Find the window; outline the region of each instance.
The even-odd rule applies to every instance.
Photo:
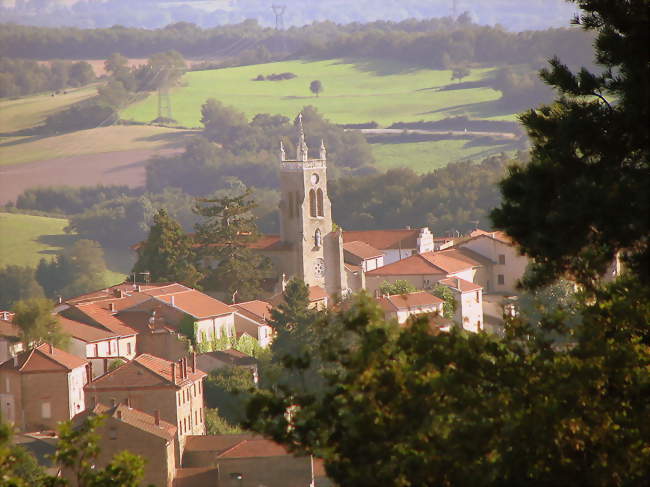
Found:
[[[309,191],[310,212],[310,216],[312,217],[316,217],[317,215],[317,211],[316,194],[314,190],[313,189]]]
[[[199,417],[201,422],[203,422],[203,410],[202,406],[199,410]]]
[[[41,405],[41,412],[42,418],[47,419],[51,418],[51,403],[49,402],[43,402]]]
[[[480,291],[476,291],[476,295],[475,297],[476,303],[479,303],[480,301]]]
[[[314,236],[314,243],[316,248],[320,248],[322,245],[322,238],[320,229],[316,229]]]
[[[498,259],[498,263],[501,265],[505,265],[505,254],[499,254]]]
[[[317,214],[320,218],[324,216],[323,203],[324,198],[322,189],[319,188],[317,191]]]
[[[93,347],[93,355],[94,357],[98,357],[98,344],[94,344]]]
[[[198,424],[198,411],[196,411],[194,412],[195,420],[195,424]]]
[[[196,388],[196,384],[193,384],[193,394],[195,398],[197,394]]]
[[[498,277],[498,284],[500,285],[504,285],[505,281],[504,275],[502,274],[500,274],[496,277]]]

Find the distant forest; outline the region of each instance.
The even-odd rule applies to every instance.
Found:
[[[8,6],[0,9],[0,16],[8,22],[45,26],[72,26],[89,28],[122,25],[132,27],[156,28],[180,21],[191,22],[204,27],[238,23],[248,19],[254,19],[264,26],[275,26],[275,17],[271,9],[271,3],[287,5],[283,17],[285,26],[301,26],[326,19],[337,23],[366,22],[381,20],[399,21],[411,18],[419,19],[435,17],[457,16],[466,11],[476,23],[487,25],[499,24],[512,31],[518,31],[566,26],[575,8],[563,0],[446,0],[321,0],[317,1],[287,0],[276,2],[265,0],[107,0],[100,1],[84,0],[8,0],[0,3]]]
[[[461,15],[456,21],[448,17],[424,20],[411,19],[400,22],[377,21],[365,24],[337,24],[327,21],[281,31],[261,26],[253,19],[234,25],[204,29],[184,21],[153,30],[117,26],[99,29],[53,28],[0,24],[0,56],[37,59],[101,59],[118,52],[126,56],[139,58],[174,49],[187,57],[202,58],[209,62],[241,57],[241,65],[288,57],[367,57],[411,63],[426,67],[445,69],[462,64],[502,65],[507,64],[541,64],[550,57],[557,56],[570,66],[592,64],[592,37],[579,29],[560,28],[514,33],[498,28],[474,24],[469,16]]]

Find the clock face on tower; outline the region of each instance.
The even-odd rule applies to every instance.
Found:
[[[323,277],[325,274],[325,262],[323,258],[317,258],[314,263],[314,272],[316,277]]]
[[[310,178],[312,185],[316,185],[319,181],[319,175],[315,173],[313,173]]]

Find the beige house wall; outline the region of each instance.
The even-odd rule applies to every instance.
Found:
[[[481,236],[460,244],[459,246],[467,248],[476,252],[493,261],[487,282],[483,283],[478,282],[485,287],[487,292],[493,293],[516,294],[518,293],[516,286],[518,282],[522,277],[529,262],[528,257],[520,255],[516,247],[499,241],[487,236]],[[505,256],[505,264],[500,264],[499,255]],[[503,284],[499,284],[499,275],[503,275]]]

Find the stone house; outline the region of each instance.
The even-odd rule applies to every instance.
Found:
[[[85,409],[84,387],[90,377],[90,368],[86,360],[54,347],[49,344],[43,344],[22,352],[0,365],[0,415],[7,421],[14,424],[19,430],[28,431],[55,429],[59,421],[69,420]]]
[[[528,257],[520,254],[514,242],[504,232],[485,232],[481,230],[475,230],[470,234],[470,238],[456,244],[454,248],[470,250],[488,260],[490,265],[486,265],[487,274],[481,284],[487,293],[509,295],[518,294],[517,283],[523,276],[529,262]]]
[[[404,324],[410,317],[422,314],[436,314],[442,316],[444,312],[443,307],[445,301],[425,291],[420,291],[401,295],[387,295],[376,298],[380,306],[384,311],[386,319],[389,320],[395,319],[399,324]]]
[[[89,404],[113,404],[128,401],[131,406],[149,414],[159,411],[161,419],[177,426],[178,443],[177,460],[182,452],[185,435],[203,435],[206,431],[205,425],[203,380],[207,374],[197,368],[195,357],[181,359],[179,362],[172,362],[147,354],[141,354],[129,362],[111,371],[86,385],[85,391]]]
[[[175,425],[161,419],[159,412],[155,411],[151,414],[138,410],[125,403],[112,405],[98,404],[75,417],[74,423],[78,424],[89,416],[101,415],[105,417],[103,424],[96,429],[96,433],[102,438],[99,455],[94,463],[100,468],[104,468],[112,459],[115,454],[125,450],[142,457],[146,460],[142,485],[153,485],[157,487],[172,487],[176,471],[175,450],[175,442],[177,429]]]
[[[481,286],[457,277],[451,277],[438,281],[453,291],[457,306],[454,320],[462,325],[463,329],[474,332],[480,331],[484,329],[483,294],[483,289]]]
[[[387,265],[416,254],[434,251],[438,249],[440,244],[440,239],[435,239],[427,227],[413,229],[409,228],[400,229],[353,231],[343,231],[343,241],[345,245],[356,241],[363,242],[373,248],[381,251],[383,255],[383,264]]]
[[[24,349],[21,340],[19,327],[12,323],[13,313],[5,311],[0,311],[0,363],[1,363],[15,356]]]
[[[270,303],[259,300],[255,300],[246,302],[233,304],[232,306],[235,310],[234,321],[235,319],[235,327],[238,338],[243,334],[247,334],[256,340],[262,348],[267,348],[271,343],[273,339],[273,329],[268,323],[272,306]]]
[[[127,313],[135,311],[147,311],[163,318],[167,326],[187,334],[194,333],[196,343],[210,343],[224,336],[235,337],[235,309],[220,301],[199,291],[177,284],[161,287],[144,292],[150,298],[122,311],[118,314],[128,322]],[[186,329],[188,322],[190,329]]]
[[[61,329],[70,336],[70,344],[69,351],[76,356],[87,359],[91,366],[93,379],[106,373],[111,363],[117,360],[128,361],[133,359],[136,354],[136,331],[121,325],[112,330],[107,327],[95,326],[59,315],[58,319]]]

